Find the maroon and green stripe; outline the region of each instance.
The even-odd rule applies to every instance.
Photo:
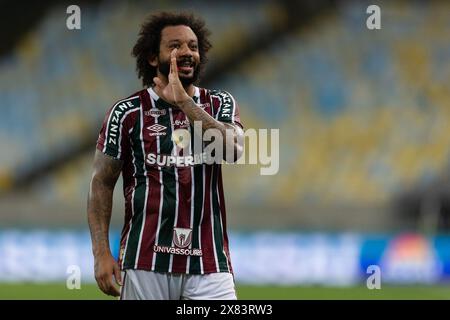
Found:
[[[145,157],[143,153],[141,141],[141,131],[142,133],[141,119],[142,115],[139,113],[134,126],[131,137],[132,142],[131,145],[133,158],[133,162],[135,170],[135,185],[132,200],[132,209],[133,215],[131,221],[131,226],[125,250],[125,253],[123,265],[124,268],[135,268],[136,258],[140,239],[146,201],[147,183],[147,179],[145,173]]]

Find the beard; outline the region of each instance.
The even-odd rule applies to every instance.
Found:
[[[200,67],[198,64],[194,66],[193,75],[191,76],[185,76],[181,73],[180,72],[178,73],[180,81],[184,87],[192,84],[198,80],[200,71]],[[159,63],[158,68],[159,72],[168,78],[170,71],[170,61],[163,61]]]

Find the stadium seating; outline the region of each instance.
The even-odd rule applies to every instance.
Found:
[[[450,27],[445,12],[449,12],[450,4],[442,2],[409,6],[400,3],[384,4],[382,30],[370,31],[365,28],[365,8],[361,5],[341,6],[338,11],[321,16],[311,24],[274,41],[270,46],[249,57],[241,57],[242,64],[214,83],[212,87],[225,89],[233,94],[241,108],[241,116],[246,128],[280,128],[280,172],[274,177],[259,176],[257,167],[245,166],[231,168],[226,166],[226,184],[235,186],[228,193],[234,202],[262,206],[267,203],[295,207],[298,203],[321,202],[326,204],[361,202],[371,204],[386,202],[395,194],[414,185],[424,185],[439,176],[447,167],[450,148],[450,92],[447,87],[450,80]],[[92,128],[96,128],[109,104],[139,87],[134,71],[134,63],[129,53],[138,29],[137,23],[154,5],[148,3],[144,9],[116,2],[91,11],[83,19],[83,26],[90,32],[76,32],[61,28],[61,17],[55,11],[9,55],[0,61],[0,94],[2,98],[0,125],[0,148],[7,151],[0,154],[0,176],[6,177],[48,160],[53,155],[79,143]],[[263,28],[269,28],[273,22],[269,2],[254,7],[238,2],[228,5],[224,3],[206,7],[194,2],[185,8],[199,11],[213,31],[216,58],[230,53],[232,47]],[[60,200],[78,202],[85,197],[91,158],[90,152],[52,174],[36,186],[36,192],[49,193],[42,185],[52,186],[52,196]]]
[[[450,119],[450,96],[448,92],[450,49],[448,38],[448,4],[408,6],[397,4],[383,6],[383,22],[386,27],[380,31],[365,30],[364,6],[353,3],[342,7],[339,13],[322,17],[311,26],[273,44],[269,51],[264,50],[238,70],[217,84],[233,92],[241,104],[244,121],[251,126],[255,117],[263,128],[280,128],[281,167],[280,174],[269,180],[260,176],[253,176],[249,179],[238,179],[246,174],[244,170],[230,170],[226,177],[233,181],[246,180],[245,187],[240,190],[257,203],[265,200],[282,205],[310,202],[335,203],[378,203],[387,201],[400,192],[415,185],[424,185],[437,178],[447,167],[450,148],[449,127],[444,124]]]
[[[55,155],[60,155],[87,138],[91,138],[90,133],[97,129],[107,109],[117,100],[124,97],[137,90],[140,86],[134,71],[134,61],[130,53],[139,30],[139,23],[144,20],[146,14],[161,10],[193,11],[203,16],[212,32],[212,39],[217,45],[217,49],[213,49],[212,55],[216,57],[230,53],[226,50],[232,38],[234,46],[238,45],[257,30],[270,26],[270,12],[266,1],[256,8],[244,3],[237,3],[233,6],[221,4],[204,6],[204,3],[197,1],[178,4],[143,1],[134,5],[127,3],[105,3],[98,7],[82,8],[82,30],[68,30],[65,26],[65,7],[57,7],[44,18],[38,28],[30,32],[12,52],[0,61],[0,94],[2,98],[0,126],[0,147],[9,151],[0,155],[0,187],[8,188],[7,180],[26,172],[31,172],[42,164],[49,161]],[[222,42],[228,41],[228,45],[220,47]],[[232,25],[231,29],[226,27]]]

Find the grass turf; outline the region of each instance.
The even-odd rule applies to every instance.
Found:
[[[450,299],[450,286],[384,286],[379,290],[369,290],[364,287],[325,287],[315,286],[307,287],[293,286],[289,287],[271,286],[256,286],[238,285],[237,290],[238,298],[243,300],[248,299],[263,300],[268,299],[282,299],[293,300],[316,299],[322,300],[337,299],[351,300],[362,299],[385,299],[389,300],[402,299]],[[65,283],[51,283],[43,284],[21,283],[0,283],[0,299],[58,299],[70,300],[85,299],[89,300],[94,299],[116,299],[105,295],[99,290],[95,284],[82,284],[81,290],[69,290],[65,287]]]

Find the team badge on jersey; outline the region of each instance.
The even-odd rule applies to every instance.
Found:
[[[172,132],[172,139],[179,148],[183,149],[189,146],[190,144],[191,136],[189,131],[185,129],[177,129]]]
[[[176,247],[181,248],[185,248],[189,246],[191,244],[192,240],[192,229],[186,228],[174,228],[173,231],[173,242]]]

